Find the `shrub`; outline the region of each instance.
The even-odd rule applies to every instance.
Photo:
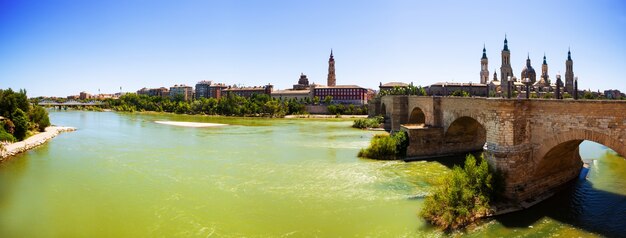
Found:
[[[354,121],[352,127],[357,128],[363,129],[366,128],[375,128],[379,127],[380,123],[377,118],[361,118],[363,119],[358,119]]]
[[[490,203],[495,194],[494,183],[494,176],[489,167],[488,163],[481,157],[478,165],[474,156],[470,154],[466,158],[463,169],[457,166],[454,167],[452,173],[448,176],[442,178],[441,185],[436,189],[434,193],[426,197],[424,207],[420,214],[424,218],[428,221],[437,226],[444,229],[456,229],[466,225],[490,213]]]
[[[0,142],[5,141],[11,142],[15,142],[16,140],[16,138],[11,134],[6,131],[5,131],[3,127],[0,127]]]
[[[37,125],[38,130],[42,132],[45,131],[46,126],[47,127],[51,125],[50,124],[48,113],[43,107],[39,106],[33,106],[32,111],[31,109],[29,113],[30,121],[31,121],[36,125]]]
[[[20,141],[24,139],[26,137],[26,133],[28,130],[28,119],[25,112],[18,108],[17,108],[15,112],[12,115],[13,120],[12,120],[15,126],[15,130],[13,135],[14,135],[16,139]]]
[[[394,135],[381,134],[375,135],[372,139],[368,148],[362,149],[359,151],[358,156],[361,157],[374,159],[389,160],[400,158],[406,155],[406,149],[409,143],[407,133],[404,131],[400,131],[398,132],[392,134]]]

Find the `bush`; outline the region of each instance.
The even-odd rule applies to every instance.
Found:
[[[12,115],[13,120],[12,120],[15,126],[15,128],[14,135],[16,139],[20,141],[24,139],[26,137],[26,133],[28,130],[28,117],[27,117],[25,112],[18,108],[17,108],[15,112]]]
[[[378,119],[376,118],[365,118],[361,119],[358,119],[354,121],[352,127],[355,128],[363,129],[368,128],[378,128],[380,125],[380,123]]]
[[[0,127],[0,142],[5,141],[11,142],[15,142],[16,140],[16,138],[11,134],[6,131],[5,131],[3,127]]]
[[[434,193],[426,198],[423,210],[419,214],[428,221],[437,226],[444,229],[456,229],[466,225],[490,213],[490,203],[495,194],[494,183],[494,175],[490,170],[487,161],[479,157],[480,162],[478,165],[474,156],[470,154],[466,157],[465,164],[463,169],[457,166],[454,167],[452,173],[442,179],[442,184],[436,189]]]
[[[45,131],[46,126],[47,127],[51,125],[50,124],[48,113],[43,107],[39,106],[33,106],[29,114],[30,120],[31,121],[36,125],[37,125],[37,129],[41,132]]]
[[[407,132],[403,131],[398,132],[392,134],[394,135],[381,134],[375,135],[372,139],[368,148],[362,149],[359,151],[358,156],[361,157],[374,159],[389,160],[397,159],[406,156],[406,150],[409,144]]]

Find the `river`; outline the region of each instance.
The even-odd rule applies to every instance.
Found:
[[[441,237],[445,236],[494,237],[543,237],[550,236],[573,237],[618,236],[626,233],[626,161],[601,145],[586,142],[581,145],[582,157],[593,160],[588,179],[578,181],[550,199],[528,210],[486,220],[461,232],[445,234],[427,224],[417,215],[423,203],[423,197],[432,189],[437,177],[450,172],[450,165],[463,161],[425,162],[376,161],[356,158],[358,150],[366,146],[375,132],[353,129],[349,120],[230,118],[163,114],[68,111],[50,111],[52,124],[77,127],[77,132],[64,133],[42,146],[0,164],[0,237],[251,237],[363,237]],[[191,128],[159,124],[153,121],[191,121],[229,124],[223,127]]]

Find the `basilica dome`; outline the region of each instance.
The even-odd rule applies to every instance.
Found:
[[[530,60],[531,59],[527,58],[526,65],[523,69],[521,73],[521,80],[524,80],[525,78],[529,78],[532,83],[535,83],[536,81],[536,73],[534,69],[531,65]]]

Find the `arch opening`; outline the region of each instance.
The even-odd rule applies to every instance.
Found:
[[[424,126],[425,124],[426,117],[425,114],[421,108],[417,107],[415,107],[411,112],[409,119],[407,124],[411,125],[420,126]]]
[[[534,170],[535,177],[546,177],[567,170],[580,170],[583,165],[583,158],[580,152],[580,145],[586,141],[592,142],[606,147],[614,151],[621,157],[624,158],[624,153],[617,148],[612,147],[613,141],[608,139],[604,140],[592,140],[585,138],[581,138],[579,139],[571,139],[561,142],[553,143],[557,145],[546,145],[548,150],[545,154],[539,154],[539,162]],[[601,138],[609,138],[607,137],[598,137]]]
[[[444,137],[444,145],[447,150],[458,152],[481,151],[486,141],[486,131],[485,127],[473,118],[465,116],[458,118],[452,122],[446,131]]]

